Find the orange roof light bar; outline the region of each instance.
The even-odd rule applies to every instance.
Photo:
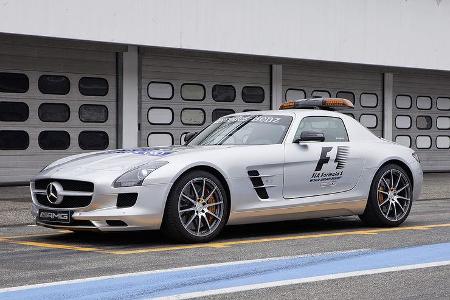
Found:
[[[339,107],[340,108],[354,108],[353,104],[350,100],[342,98],[311,98],[307,99],[303,99],[292,101],[288,101],[280,105],[280,110],[289,109],[331,109]]]

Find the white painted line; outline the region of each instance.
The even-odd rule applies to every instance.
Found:
[[[31,224],[27,225],[27,227],[37,227],[37,225],[35,224]]]
[[[260,289],[306,283],[328,280],[376,274],[384,273],[419,269],[450,265],[450,261],[440,261],[442,262],[437,262],[400,266],[367,270],[334,274],[319,276],[298,279],[279,281],[270,282],[258,284],[240,286],[199,292],[188,293],[152,299],[187,299],[223,294]]]
[[[160,273],[182,271],[189,270],[212,267],[218,267],[232,265],[250,264],[253,263],[277,260],[290,259],[327,255],[343,254],[359,252],[367,252],[371,250],[368,247],[363,249],[359,249],[342,251],[337,251],[317,253],[313,253],[294,256],[288,256],[274,257],[259,259],[235,261],[220,263],[216,263],[183,267],[156,270],[132,273],[126,273],[120,274],[86,278],[45,283],[13,287],[0,289],[0,293],[16,291],[37,288],[68,284],[80,283],[101,280],[135,276],[154,274]]]

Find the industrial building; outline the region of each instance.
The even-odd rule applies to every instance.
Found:
[[[49,163],[61,157],[84,152],[127,147],[181,144],[185,133],[199,130],[223,115],[250,110],[276,109],[284,100],[318,96],[347,98],[354,103],[355,109],[347,112],[377,135],[413,148],[419,154],[425,171],[450,171],[450,13],[450,0],[407,0],[238,1],[175,0],[157,1],[136,0],[132,1],[105,0],[99,1],[18,1],[0,1],[0,184],[24,183]]]

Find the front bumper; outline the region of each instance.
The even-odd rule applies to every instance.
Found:
[[[36,196],[36,191],[33,181],[30,186],[33,203],[32,206],[32,213],[36,220],[36,224],[47,227],[74,230],[124,231],[131,230],[152,230],[160,228],[162,221],[166,199],[171,187],[171,184],[151,184],[143,186],[120,188],[114,188],[110,185],[99,184],[94,182],[94,189],[91,202],[85,207],[68,208],[50,207],[38,202]],[[60,211],[62,210],[71,212],[71,223],[50,222],[38,220],[37,216],[40,209],[52,211]],[[138,195],[136,202],[132,207],[121,208],[117,206],[117,198],[120,193],[137,193]],[[51,179],[57,182],[58,179]]]

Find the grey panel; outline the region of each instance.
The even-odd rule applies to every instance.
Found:
[[[185,51],[162,51],[149,48],[143,50],[141,54],[141,66],[142,78],[140,92],[141,90],[141,119],[140,146],[147,146],[147,138],[149,134],[166,132],[172,134],[175,145],[180,143],[180,139],[183,133],[196,131],[200,130],[212,122],[213,109],[231,109],[238,113],[247,110],[265,110],[270,109],[270,65],[266,63],[255,62],[246,57],[222,56],[215,54],[193,53]],[[173,97],[169,100],[163,100],[151,99],[147,93],[147,86],[151,81],[168,82],[173,85]],[[174,114],[174,119],[172,123],[166,125],[150,124],[147,118],[148,110],[152,107],[168,107],[172,109]],[[181,98],[181,86],[186,83],[202,84],[205,88],[206,94],[203,100],[186,101]],[[226,85],[232,85],[236,90],[236,98],[234,102],[215,102],[212,97],[212,89],[215,84]],[[205,123],[201,125],[186,125],[181,122],[181,114],[184,109],[202,108],[206,115]],[[263,103],[245,103],[242,99],[242,90],[243,86],[261,86],[264,90],[265,96]],[[195,112],[187,111],[193,114]]]
[[[27,74],[29,81],[29,90],[25,93],[0,93],[0,101],[20,101],[26,103],[29,107],[29,118],[23,122],[0,122],[2,130],[26,130],[30,137],[30,144],[27,150],[10,151],[0,150],[0,183],[17,182],[23,182],[28,180],[42,168],[56,159],[70,155],[90,151],[81,149],[78,144],[78,134],[84,130],[99,130],[107,132],[110,138],[109,148],[116,148],[116,55],[113,48],[107,46],[103,50],[96,44],[29,38],[20,37],[16,39],[8,36],[0,49],[0,72],[14,72]],[[64,130],[70,134],[70,147],[66,150],[43,150],[39,147],[38,140],[39,133],[45,130]],[[70,81],[70,92],[66,95],[42,94],[38,88],[38,80],[40,76],[45,74],[66,76]],[[70,119],[66,122],[44,122],[39,119],[38,108],[42,103],[66,103],[70,109]],[[105,97],[87,96],[81,95],[78,88],[78,80],[83,77],[101,77],[107,79],[109,86],[109,92]],[[84,104],[102,104],[108,108],[108,120],[104,123],[83,123],[79,118],[78,113],[79,107]]]
[[[439,110],[437,107],[437,98],[442,97],[450,97],[450,73],[446,72],[434,72],[406,71],[402,72],[398,71],[394,76],[393,134],[394,141],[397,136],[409,136],[411,139],[411,146],[419,155],[424,171],[450,171],[450,149],[438,149],[436,140],[438,136],[443,137],[450,137],[450,129],[437,129],[437,117],[450,117],[450,110]],[[404,115],[410,116],[412,121],[411,128],[407,129],[400,129],[395,126],[395,121],[397,117]],[[412,101],[410,108],[397,108],[395,100],[398,95],[405,95],[410,96]],[[430,116],[432,120],[430,129],[418,129],[416,122],[418,116]],[[431,109],[418,109],[416,101],[418,97],[431,97]],[[425,118],[419,118],[419,127],[426,128],[428,124],[424,124]],[[431,146],[428,150],[420,147],[427,146],[427,136],[431,137]],[[422,103],[419,107],[428,108],[428,103]]]
[[[356,120],[360,120],[361,115],[375,115],[378,121],[376,127],[369,129],[378,136],[382,136],[383,121],[382,116],[383,103],[382,92],[383,76],[381,71],[365,66],[355,66],[336,64],[313,62],[298,62],[300,63],[283,64],[283,100],[285,100],[287,89],[300,89],[305,91],[306,97],[313,97],[314,91],[322,92],[326,91],[330,93],[332,97],[336,97],[339,92],[352,92],[355,96],[354,109],[348,110],[343,110],[343,112],[352,114]],[[377,94],[378,104],[374,107],[362,107],[360,99],[363,93]]]

